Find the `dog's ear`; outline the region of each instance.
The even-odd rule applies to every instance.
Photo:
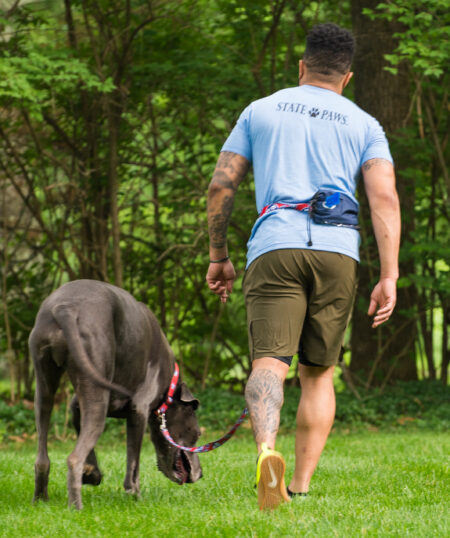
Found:
[[[193,396],[191,392],[187,386],[183,381],[180,385],[180,391],[179,398],[182,402],[191,404],[195,411],[198,407],[200,403],[198,399]]]

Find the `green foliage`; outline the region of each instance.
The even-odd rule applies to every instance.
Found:
[[[20,435],[24,433],[31,433],[35,431],[34,420],[34,411],[25,407],[22,403],[15,405],[8,405],[6,401],[0,398],[0,434],[1,438],[6,438],[11,435]]]
[[[388,387],[381,393],[376,389],[371,390],[359,400],[351,393],[345,390],[336,394],[336,416],[334,428],[340,431],[349,429],[353,431],[373,427],[385,429],[428,428],[446,432],[450,426],[450,389],[437,382],[399,382],[392,386]],[[223,432],[236,421],[245,405],[243,396],[218,389],[208,389],[197,393],[201,403],[198,413],[200,424],[208,430]],[[280,426],[282,432],[294,432],[296,422],[296,415],[300,393],[298,388],[285,386],[285,399],[282,411]]]
[[[36,2],[18,6],[1,25],[8,28],[0,45],[0,165],[2,197],[12,189],[22,204],[18,215],[6,222],[5,250],[8,260],[0,270],[5,271],[8,313],[17,371],[24,371],[22,392],[31,390],[26,342],[41,301],[55,288],[69,279],[90,278],[115,282],[118,273],[112,230],[111,191],[116,186],[123,286],[154,310],[189,380],[197,386],[241,388],[249,368],[244,301],[241,292],[246,243],[256,215],[251,175],[239,190],[229,232],[229,250],[239,275],[230,302],[222,310],[215,296],[208,292],[204,281],[208,261],[205,205],[207,188],[220,148],[242,109],[251,101],[283,87],[297,85],[297,59],[302,56],[306,32],[313,24],[329,20],[350,27],[350,1],[299,2],[175,0],[153,3],[140,0],[127,4],[118,0],[91,2],[75,0],[62,3]],[[402,256],[426,260],[414,274],[404,275],[400,285],[414,285],[424,292],[426,312],[440,306],[448,294],[448,262],[444,261],[449,227],[445,209],[447,197],[433,191],[433,183],[442,181],[432,173],[430,163],[435,167],[436,149],[427,123],[423,139],[417,136],[416,125],[405,137],[413,161],[408,172],[417,189],[417,221],[415,242],[403,245]],[[433,69],[442,69],[445,28],[441,1],[427,0],[426,7],[416,1],[410,14],[404,2],[385,5],[378,14],[399,18],[409,31],[399,37],[398,59],[429,61]],[[446,131],[444,98],[436,109],[439,136]],[[3,319],[0,323],[0,352],[8,347]],[[428,220],[430,210],[436,214],[434,232]],[[426,12],[440,23],[432,25]],[[421,15],[414,25],[412,15]]]
[[[334,428],[338,431],[357,431],[375,427],[382,429],[432,429],[436,431],[447,431],[450,427],[450,389],[437,382],[400,382],[395,385],[387,388],[381,393],[376,389],[371,390],[358,401],[352,393],[345,390],[337,393],[337,408]],[[243,395],[216,388],[209,388],[195,392],[201,403],[197,413],[200,426],[206,431],[200,442],[213,441],[210,437],[224,433],[235,423],[245,406],[245,401]],[[34,411],[23,403],[12,405],[0,398],[0,440],[20,436],[30,437],[35,433]],[[296,415],[300,393],[298,388],[285,386],[285,402],[282,410],[280,427],[282,433],[295,432]],[[52,416],[50,438],[59,437],[65,429],[66,407],[64,403],[55,406]],[[111,438],[125,438],[125,421],[115,419],[107,419],[104,436]],[[74,431],[70,423],[66,429],[66,435],[74,438]],[[241,428],[246,431],[250,428],[248,420]]]
[[[420,428],[429,428],[441,431],[447,431],[450,425],[450,390],[438,382],[398,382],[393,386],[388,388],[382,394],[375,390],[363,397],[360,401],[355,399],[349,392],[343,392],[337,395],[337,402],[336,423],[337,427],[363,427],[368,425],[383,428],[404,428],[408,426]]]
[[[66,51],[51,51],[50,56],[37,50],[31,50],[26,57],[10,57],[7,53],[1,58],[0,67],[0,99],[11,98],[23,106],[29,101],[35,104],[39,103],[43,107],[50,106],[55,95],[60,92],[77,92],[84,88],[104,92],[108,92],[115,88],[110,77],[102,82],[97,75],[91,71],[89,67],[78,59],[68,57]]]
[[[406,59],[418,73],[425,76],[438,78],[445,73],[450,53],[450,18],[448,8],[448,2],[444,0],[396,0],[395,2],[383,3],[378,4],[376,10],[365,8],[362,12],[373,18],[381,18],[398,23],[402,30],[393,35],[399,40],[397,49],[386,56],[393,67],[388,68],[392,73],[397,74],[396,66],[402,61]]]

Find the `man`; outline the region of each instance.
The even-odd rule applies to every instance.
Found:
[[[392,160],[384,133],[378,122],[341,95],[353,74],[350,70],[354,49],[352,33],[333,24],[315,26],[308,35],[304,57],[299,63],[299,86],[282,90],[250,104],[243,112],[222,149],[208,192],[208,222],[210,238],[210,263],[206,279],[210,289],[226,302],[235,278],[235,272],[227,251],[226,234],[235,193],[252,162],[254,172],[257,210],[259,214],[248,243],[247,264],[243,287],[246,301],[252,371],[246,387],[246,397],[258,451],[257,480],[260,509],[272,508],[296,495],[307,495],[311,478],[332,426],[335,410],[333,371],[339,359],[343,337],[351,311],[356,285],[359,239],[358,227],[343,220],[332,225],[315,222],[310,201],[319,190],[338,193],[337,203],[328,203],[328,196],[319,209],[333,212],[341,207],[340,199],[357,208],[355,196],[357,176],[362,171],[380,258],[380,278],[371,295],[368,313],[374,328],[389,319],[395,306],[400,230],[400,213]],[[284,481],[285,460],[274,450],[283,398],[283,385],[293,355],[298,352],[301,395],[297,416],[295,469],[287,490]]]

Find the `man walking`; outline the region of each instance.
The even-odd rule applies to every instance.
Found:
[[[248,243],[247,264],[243,286],[247,310],[249,344],[252,368],[245,392],[258,453],[257,474],[259,508],[272,508],[296,495],[306,495],[313,474],[333,423],[335,411],[333,372],[340,356],[343,337],[351,312],[356,285],[359,239],[357,220],[356,182],[361,170],[380,258],[380,277],[370,297],[369,313],[374,328],[388,320],[395,306],[400,230],[400,213],[393,165],[386,138],[379,122],[341,95],[352,76],[350,70],[354,49],[354,40],[350,32],[333,24],[314,26],[308,35],[304,57],[299,63],[299,86],[282,90],[252,103],[244,110],[222,149],[208,190],[208,223],[210,238],[210,263],[206,279],[210,289],[226,302],[235,278],[235,272],[228,254],[226,235],[235,193],[252,162],[258,215]],[[283,399],[283,386],[292,358],[298,352],[301,395],[297,416],[295,471],[287,489],[284,480],[285,464],[281,455],[274,450]]]

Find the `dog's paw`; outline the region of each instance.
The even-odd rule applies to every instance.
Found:
[[[89,464],[85,464],[83,468],[82,484],[87,484],[97,486],[101,483],[102,479],[102,474],[99,469],[94,466]]]

